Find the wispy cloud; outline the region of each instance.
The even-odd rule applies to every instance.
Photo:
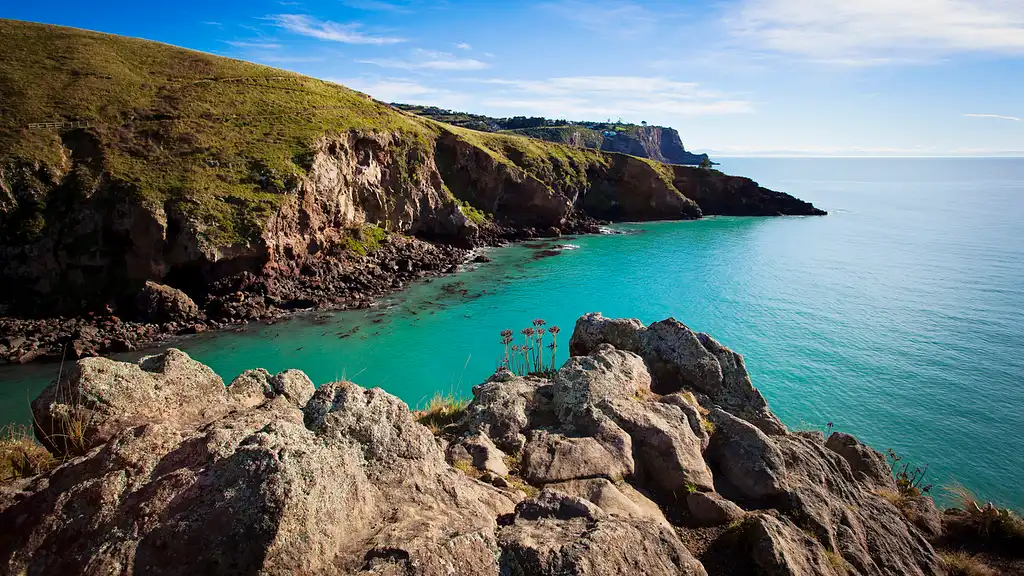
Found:
[[[396,2],[388,2],[377,0],[347,0],[342,3],[349,7],[361,10],[370,11],[376,11],[400,13],[407,13],[411,12],[410,7]]]
[[[1020,122],[1024,121],[1024,118],[1012,116],[993,114],[972,113],[968,113],[963,115],[967,117],[996,119]]]
[[[615,76],[552,77],[544,80],[520,80],[490,79],[482,82],[502,86],[502,93],[484,99],[483,104],[489,107],[506,110],[510,113],[533,113],[565,118],[580,119],[624,118],[638,122],[644,119],[686,116],[698,116],[751,113],[754,109],[753,104],[745,99],[706,89],[695,83],[676,81],[659,77]]]
[[[456,44],[456,48],[463,50],[472,50],[472,46],[467,43],[464,42]]]
[[[376,65],[381,67],[410,70],[428,70],[467,71],[487,69],[491,64],[470,58],[460,58],[450,53],[416,49],[414,49],[408,59],[389,58],[361,60],[360,63]]]
[[[362,78],[328,78],[327,80],[364,92],[381,101],[450,106],[458,105],[463,99],[462,95],[447,89],[429,87],[411,80],[398,78],[360,77]]]
[[[203,21],[202,24],[204,25],[218,27],[223,27],[222,23],[214,21]]]
[[[225,41],[226,44],[238,48],[274,50],[282,48],[282,45],[277,43],[245,41]]]
[[[635,2],[624,0],[598,0],[594,1],[578,0],[563,0],[559,2],[546,4],[543,7],[564,19],[591,32],[602,35],[618,36],[642,34],[650,30],[668,15],[665,13],[659,14]]]
[[[733,35],[754,48],[829,63],[864,66],[926,60],[963,53],[1024,54],[1024,3],[1013,0],[738,0],[738,4],[730,7],[725,21]]]
[[[402,38],[368,34],[360,31],[362,25],[358,23],[341,24],[328,21],[321,21],[306,15],[296,14],[280,14],[267,17],[275,25],[290,32],[323,40],[354,44],[384,45],[405,42],[406,40]]]

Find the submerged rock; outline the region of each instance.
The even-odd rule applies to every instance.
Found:
[[[771,427],[774,417],[751,385],[739,355],[671,320],[651,326],[589,314],[581,319],[572,338],[574,356],[550,379],[500,372],[475,388],[472,403],[438,438],[395,396],[348,382],[329,383],[316,389],[301,371],[248,370],[227,386],[209,369],[176,349],[132,364],[96,358],[83,360],[33,402],[41,439],[66,461],[50,473],[0,486],[0,537],[0,561],[5,573],[146,574],[225,573],[487,575],[759,573],[828,576],[845,574],[939,576],[944,568],[927,538],[936,534],[934,507],[926,498],[915,504],[913,517],[891,504],[885,492],[894,486],[880,455],[848,435],[792,432]],[[56,426],[69,414],[85,423],[82,445],[54,441],[44,428]]]

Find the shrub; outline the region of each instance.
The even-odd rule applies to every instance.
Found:
[[[33,476],[49,470],[56,466],[57,460],[41,445],[36,441],[27,427],[23,426],[9,426],[0,430],[0,481],[6,481]]]
[[[360,228],[349,230],[340,243],[345,250],[364,256],[375,253],[380,247],[380,245],[387,235],[385,230],[375,225],[366,225]]]
[[[904,464],[902,468],[899,467],[899,462],[903,461],[903,458],[894,452],[892,448],[889,448],[886,456],[890,464],[890,468],[895,478],[898,491],[901,496],[913,498],[920,496],[923,493],[929,492],[932,487],[923,483],[928,470],[928,465],[923,469],[916,467],[911,471],[909,462]]]
[[[997,576],[997,572],[989,567],[976,557],[964,552],[957,552],[943,554],[942,559],[949,576]]]

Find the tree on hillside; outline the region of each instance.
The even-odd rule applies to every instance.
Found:
[[[703,169],[711,169],[713,165],[709,157],[705,156],[699,167]]]

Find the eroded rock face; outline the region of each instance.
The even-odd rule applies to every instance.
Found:
[[[143,362],[144,366],[164,365],[164,372],[156,372],[163,404],[176,406],[176,413],[149,411],[144,425],[121,418],[106,442],[1,500],[0,517],[6,526],[19,526],[0,535],[0,563],[6,573],[130,574],[258,573],[327,574],[341,573],[498,574],[497,517],[513,511],[512,497],[448,467],[431,433],[415,422],[407,406],[388,394],[345,383],[322,387],[302,412],[289,397],[261,385],[260,380],[301,380],[295,372],[268,378],[266,373],[253,371],[234,383],[246,402],[234,403],[221,382],[219,394],[195,395],[192,383],[165,374],[183,375],[184,356],[172,350],[163,360]],[[200,425],[187,423],[182,414],[199,414],[217,398],[234,409]],[[84,382],[78,377],[82,390],[97,390],[103,381]],[[245,407],[258,394],[271,394],[256,406]],[[112,369],[135,372],[136,365],[122,364]]]
[[[572,338],[575,356],[550,380],[501,372],[477,387],[463,417],[437,438],[399,400],[383,391],[341,381],[316,388],[301,371],[248,370],[226,387],[209,369],[175,350],[130,365],[96,358],[80,361],[61,384],[48,390],[32,405],[41,421],[67,411],[89,415],[86,452],[46,475],[0,487],[0,523],[15,529],[0,531],[0,565],[6,573],[157,574],[229,573],[360,574],[707,574],[748,573],[836,576],[840,574],[938,576],[943,568],[926,537],[933,534],[934,507],[923,499],[911,522],[883,494],[892,484],[880,455],[848,435],[764,430],[773,417],[766,407],[756,423],[733,413],[736,397],[753,398],[741,359],[731,351],[671,320],[649,330],[637,322],[586,316]],[[671,395],[651,392],[653,364],[666,380],[687,382]],[[709,538],[696,557],[686,544]]]
[[[569,574],[604,575],[638,574],[707,576],[702,566],[688,551],[671,528],[650,519],[607,514],[589,501],[548,489],[537,497],[519,504],[511,525],[503,529],[501,535],[501,555],[502,574],[528,574],[541,576]]]
[[[571,354],[579,356],[588,355],[602,344],[609,344],[621,350],[627,350],[637,354],[646,362],[652,377],[652,388],[656,393],[667,394],[687,390],[706,395],[712,403],[753,424],[769,434],[784,434],[785,428],[769,409],[764,398],[751,382],[741,356],[725,347],[706,334],[694,332],[683,324],[671,318],[645,327],[639,320],[607,319],[599,313],[590,313],[578,319],[570,344]]]

